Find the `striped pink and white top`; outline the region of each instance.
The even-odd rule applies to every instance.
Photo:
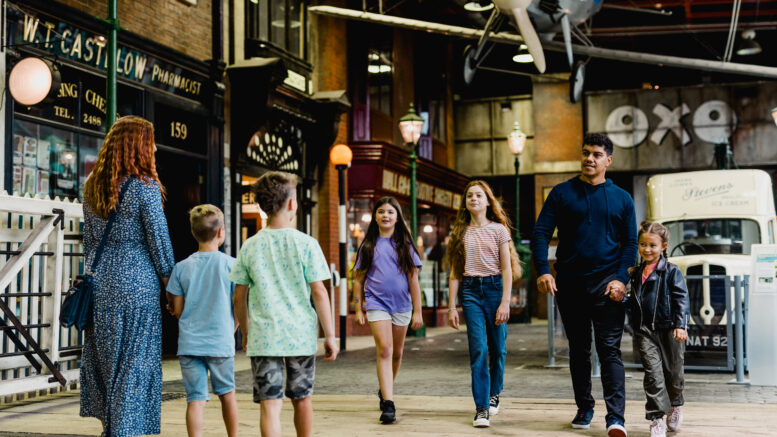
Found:
[[[482,277],[496,275],[501,273],[501,266],[499,254],[499,248],[501,244],[511,241],[510,233],[504,225],[496,222],[488,222],[490,223],[480,226],[469,225],[464,233],[463,240],[465,255],[464,275]]]

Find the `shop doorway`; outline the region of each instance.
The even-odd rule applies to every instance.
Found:
[[[191,235],[188,215],[188,211],[197,205],[205,202],[205,160],[176,152],[165,147],[159,146],[156,156],[158,175],[167,192],[164,208],[176,263],[183,260],[198,249],[197,243]],[[162,310],[162,355],[174,356],[177,351],[178,329],[178,320],[167,312],[165,308],[166,301],[164,289],[160,297],[160,303]]]

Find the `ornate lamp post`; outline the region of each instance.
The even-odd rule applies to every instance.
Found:
[[[345,190],[345,171],[350,165],[353,155],[351,149],[346,145],[341,144],[333,147],[330,152],[330,159],[338,171],[339,208],[338,206],[339,248],[340,267],[339,295],[340,333],[340,351],[346,351],[346,331],[348,310],[347,283],[346,221]]]
[[[405,144],[411,147],[410,158],[410,171],[411,175],[410,179],[411,215],[411,228],[414,244],[418,238],[417,224],[417,187],[416,181],[417,159],[417,144],[420,138],[422,129],[424,122],[423,118],[416,114],[413,103],[410,103],[408,113],[399,119],[398,123],[400,132]]]
[[[515,212],[515,241],[516,245],[520,245],[521,239],[520,235],[519,216],[519,194],[520,182],[519,178],[520,156],[525,146],[527,137],[520,129],[519,123],[516,121],[513,129],[508,136],[508,145],[515,158],[514,164],[515,168],[516,195]]]

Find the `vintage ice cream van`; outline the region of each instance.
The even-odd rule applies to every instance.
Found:
[[[686,275],[745,275],[751,272],[751,245],[759,243],[774,243],[777,224],[771,178],[766,172],[759,170],[712,170],[658,175],[650,178],[647,185],[647,220],[663,223],[670,231],[670,241],[667,251],[670,261],[679,266]],[[688,280],[688,286],[691,293],[691,323],[698,325],[725,325],[725,311],[726,293],[723,280]],[[703,339],[693,339],[695,343]]]

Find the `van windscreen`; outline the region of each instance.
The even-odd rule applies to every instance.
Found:
[[[669,257],[687,255],[710,254],[726,254],[749,255],[752,244],[761,243],[759,224],[751,219],[736,219],[708,219],[682,220],[663,223],[669,231],[670,236],[667,252]]]

